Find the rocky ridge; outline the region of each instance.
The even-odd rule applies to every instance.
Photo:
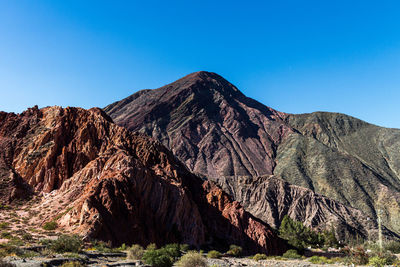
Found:
[[[37,213],[31,214],[29,223],[38,226],[50,221],[56,221],[63,230],[81,234],[87,239],[96,239],[110,241],[115,245],[136,243],[144,245],[155,243],[159,245],[176,242],[197,246],[225,247],[230,244],[238,244],[252,252],[262,252],[270,254],[278,254],[285,251],[286,245],[272,230],[269,226],[244,210],[239,203],[234,201],[213,182],[203,180],[188,171],[186,167],[179,162],[172,153],[157,141],[140,134],[134,134],[125,129],[114,124],[110,118],[101,110],[96,108],[92,109],[49,107],[41,109],[35,107],[20,114],[0,113],[0,151],[4,166],[1,173],[1,184],[7,186],[0,193],[2,203],[8,203],[22,198],[29,198],[30,194],[38,196],[39,201],[32,204]],[[20,183],[13,183],[17,178]]]

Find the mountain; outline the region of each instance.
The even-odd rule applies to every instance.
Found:
[[[282,216],[269,211],[276,209],[281,210],[285,213],[292,209],[298,209],[289,213],[295,219],[300,219],[308,225],[316,228],[338,226],[337,233],[347,232],[341,236],[351,235],[356,230],[357,235],[374,238],[373,226],[367,226],[365,222],[371,220],[375,226],[378,212],[389,232],[400,233],[400,180],[400,155],[400,130],[381,128],[342,114],[328,113],[319,113],[295,115],[277,111],[243,95],[236,87],[217,74],[203,71],[191,74],[175,82],[157,89],[140,91],[120,101],[115,102],[104,109],[116,123],[130,130],[146,134],[158,140],[172,151],[190,170],[210,180],[215,181],[258,218],[278,226]],[[314,203],[315,209],[307,213],[301,212],[302,206],[296,206],[296,200],[291,208],[285,207],[286,202],[273,203],[266,201],[261,204],[257,191],[263,194],[267,191],[260,191],[259,179],[270,175],[302,187],[301,191],[309,197],[309,203]],[[296,199],[295,190],[275,192],[277,199],[285,195],[294,200]],[[253,186],[243,188],[239,180],[245,180]],[[344,206],[348,207],[344,215],[342,214]],[[276,182],[275,186],[279,188],[281,182]],[[233,186],[236,190],[227,190]],[[273,208],[276,203],[279,207]]]
[[[0,199],[2,206],[9,203],[19,212],[27,212],[29,217],[25,223],[31,227],[39,227],[50,221],[56,221],[60,227],[59,231],[78,233],[88,240],[93,239],[108,241],[115,245],[137,243],[143,245],[154,243],[161,245],[174,242],[185,243],[198,247],[202,246],[224,248],[231,244],[241,245],[248,253],[261,252],[271,254],[280,254],[287,249],[286,243],[276,235],[269,225],[246,212],[240,204],[232,199],[212,181],[205,181],[190,172],[170,151],[157,141],[141,134],[136,134],[114,124],[111,118],[98,108],[91,109],[51,107],[40,109],[34,107],[20,114],[0,112]],[[5,210],[0,216],[2,220],[9,216]]]

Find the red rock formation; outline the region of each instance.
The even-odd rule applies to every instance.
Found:
[[[111,119],[99,109],[86,110],[77,108],[48,107],[40,110],[36,108],[30,109],[19,115],[7,113],[0,113],[0,152],[4,170],[1,174],[12,173],[18,178],[8,179],[1,175],[1,183],[19,192],[23,188],[28,191],[43,195],[41,202],[35,205],[37,211],[33,221],[40,223],[56,219],[65,231],[77,232],[88,238],[94,238],[109,241],[116,245],[123,243],[139,243],[145,245],[153,242],[159,245],[172,242],[188,243],[197,246],[207,245],[212,246],[235,244],[247,245],[244,248],[252,252],[281,253],[286,249],[285,243],[274,234],[268,225],[256,219],[245,211],[238,203],[231,200],[216,186],[202,180],[188,171],[164,146],[148,137],[133,133],[112,123]],[[18,192],[12,196],[4,190],[0,192],[3,202],[19,196]],[[218,197],[217,206],[213,196]],[[12,183],[18,179],[21,183]]]

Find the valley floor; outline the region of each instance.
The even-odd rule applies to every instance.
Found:
[[[220,259],[207,259],[209,266],[228,267],[238,266],[259,267],[271,266],[282,267],[312,267],[323,266],[327,267],[332,266],[345,266],[347,265],[335,264],[323,264],[325,265],[317,264],[313,264],[306,260],[264,260],[256,261],[251,259],[243,258],[224,258]]]
[[[89,267],[118,266],[133,266],[142,267],[147,266],[139,261],[133,260],[126,260],[126,253],[102,253],[92,252],[81,254],[75,258],[67,258],[61,255],[56,256],[52,258],[48,258],[36,257],[23,259],[15,257],[5,257],[6,261],[14,264],[18,267],[30,267],[53,266],[58,266],[67,261],[84,261]],[[306,260],[263,260],[257,261],[246,258],[240,258],[224,257],[220,259],[207,259],[208,266],[219,267],[239,267],[243,266],[252,267],[263,267],[267,266],[288,267],[312,267],[323,266],[327,267],[332,266],[338,267],[348,265],[334,264],[313,264]]]

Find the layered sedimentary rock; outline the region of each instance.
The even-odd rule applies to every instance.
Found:
[[[275,166],[276,149],[279,144],[292,130],[282,119],[285,115],[261,104],[245,96],[234,86],[217,74],[204,72],[198,72],[189,75],[173,83],[157,89],[140,91],[125,99],[110,105],[104,109],[114,120],[118,124],[131,130],[145,133],[159,140],[173,151],[192,171],[211,177],[236,176],[258,176],[272,173]]]
[[[173,83],[154,90],[142,90],[103,109],[113,118],[116,123],[133,131],[145,133],[157,139],[170,149],[191,170],[223,185],[224,181],[239,179],[254,179],[267,175],[275,175],[293,184],[307,188],[318,194],[322,194],[341,204],[363,212],[375,222],[379,212],[384,223],[392,232],[400,233],[400,179],[399,175],[400,157],[400,130],[377,127],[342,114],[322,113],[295,115],[279,112],[245,96],[233,85],[215,73],[197,72],[189,75]],[[264,209],[265,216],[257,216],[267,221],[279,220],[274,224],[279,225],[280,217],[275,217]],[[229,193],[244,206],[249,207],[248,201],[231,192]],[[359,234],[365,233],[365,229],[371,229],[357,221]],[[326,213],[332,213],[326,218],[334,218],[339,211],[327,209]],[[330,228],[331,220],[325,219],[320,224]],[[306,223],[313,217],[305,216],[301,220]],[[253,194],[258,190],[255,186],[248,193]],[[366,236],[375,237],[370,230]],[[267,220],[268,215],[274,217]]]
[[[297,221],[302,221],[306,226],[319,231],[335,229],[337,234],[338,240],[343,242],[357,238],[364,239],[371,238],[378,239],[378,226],[376,221],[361,211],[324,196],[316,193],[309,189],[302,187],[293,185],[278,177],[272,175],[254,178],[250,177],[228,178],[217,179],[216,182],[235,199],[244,205],[245,209],[258,218],[275,228],[279,227],[280,223],[286,214]],[[383,235],[389,239],[396,239],[399,237],[390,231],[385,227],[383,227]]]
[[[282,253],[286,249],[286,245],[271,229],[268,225],[245,211],[239,203],[234,201],[213,182],[204,181],[192,173],[174,157],[172,153],[157,141],[140,134],[134,134],[125,129],[114,124],[110,118],[100,109],[90,109],[50,107],[41,109],[35,107],[20,114],[0,113],[0,150],[2,162],[1,182],[5,189],[0,191],[2,202],[9,202],[18,198],[29,197],[30,194],[43,196],[34,204],[31,222],[42,224],[55,219],[64,230],[81,234],[88,239],[99,239],[111,242],[115,245],[137,243],[144,245],[151,243],[162,244],[174,242],[186,243],[196,246],[208,246],[225,247],[230,244],[242,245],[249,252],[262,252],[272,254]],[[18,193],[10,194],[13,190]]]

